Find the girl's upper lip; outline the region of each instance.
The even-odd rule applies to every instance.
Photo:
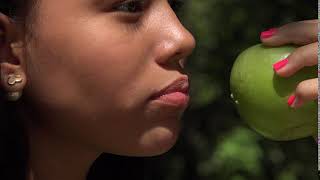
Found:
[[[175,92],[181,92],[187,94],[189,94],[189,80],[188,76],[182,76],[178,78],[161,90],[157,92],[151,96],[151,99],[155,99],[163,95]]]

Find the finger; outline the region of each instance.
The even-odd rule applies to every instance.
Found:
[[[292,75],[302,68],[306,66],[313,66],[318,64],[318,54],[317,56],[318,48],[318,42],[310,44],[309,44],[296,49],[296,50],[291,53],[287,58],[280,60],[272,65],[275,71],[279,76],[284,77],[288,77]]]
[[[273,28],[268,30],[261,33],[260,38],[263,44],[267,45],[268,46],[278,46],[286,44],[306,45],[317,41],[318,36],[318,20],[305,20],[307,21],[302,21],[290,23],[285,25],[278,28]]]
[[[312,100],[316,100],[318,97],[318,78],[313,78],[315,79],[310,79],[300,82],[296,88],[296,89],[293,95],[290,96],[288,100],[288,105],[293,108],[298,108],[302,106],[305,103]]]

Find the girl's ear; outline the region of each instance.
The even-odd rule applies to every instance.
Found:
[[[19,32],[22,32],[17,24],[8,17],[0,12],[0,73],[1,82],[0,80],[0,86],[7,91],[18,91],[23,89],[25,85],[26,79],[26,71],[24,51],[23,35]],[[23,79],[23,83],[17,83],[20,85],[14,86],[8,85],[8,77],[13,74],[20,75]]]

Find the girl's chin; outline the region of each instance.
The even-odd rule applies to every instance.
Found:
[[[131,144],[130,147],[122,148],[119,152],[119,149],[114,151],[115,152],[110,152],[110,153],[119,155],[137,157],[146,157],[157,156],[165,153],[171,149],[176,143],[178,136],[179,131],[178,130],[172,131],[172,129],[170,129],[163,127],[157,127],[147,132],[141,137],[139,139],[136,143]]]
[[[158,127],[153,129],[148,132],[141,138],[140,145],[142,154],[140,155],[145,156],[155,156],[163,154],[170,150],[176,143],[176,142],[178,138],[179,130],[177,129],[169,129],[165,127]]]

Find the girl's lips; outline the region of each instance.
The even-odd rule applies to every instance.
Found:
[[[189,84],[188,77],[186,76],[184,76],[177,79],[172,83],[153,95],[151,96],[150,100],[154,101],[158,101],[160,103],[172,106],[185,107],[188,105],[189,101]]]
[[[181,92],[173,92],[171,93],[165,94],[157,98],[153,99],[153,101],[157,101],[158,102],[169,106],[184,107],[188,106],[189,102],[189,95],[185,93]]]

